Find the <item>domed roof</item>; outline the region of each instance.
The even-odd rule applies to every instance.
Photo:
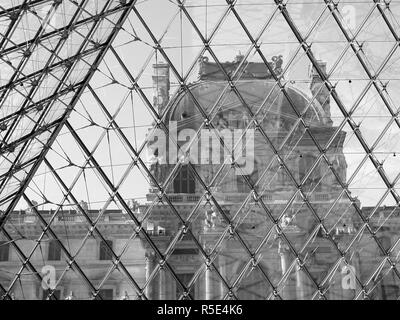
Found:
[[[201,109],[213,120],[213,124],[217,125],[221,118],[227,122],[227,127],[234,128],[240,128],[242,122],[251,121],[250,112],[254,114],[256,119],[266,132],[278,134],[285,132],[294,126],[301,115],[309,126],[323,126],[324,112],[317,100],[312,101],[305,93],[293,86],[286,86],[287,98],[279,88],[274,80],[268,79],[253,79],[236,82],[235,86],[240,95],[240,97],[231,89],[226,81],[200,81],[189,86],[190,92],[184,92],[176,101],[167,114],[167,120],[178,122],[178,131],[185,128],[198,129],[204,120]]]

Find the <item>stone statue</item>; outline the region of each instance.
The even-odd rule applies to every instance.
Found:
[[[280,75],[281,74],[283,70],[282,69],[283,60],[282,57],[284,56],[280,55],[278,56],[274,56],[272,57],[273,67],[274,71],[276,75]]]
[[[129,296],[127,292],[128,291],[125,291],[123,296],[120,297],[120,300],[129,300]]]
[[[210,229],[215,229],[216,226],[216,222],[217,216],[213,209],[211,207],[210,209],[206,209],[205,214],[205,218],[204,222],[205,226],[205,229],[212,230]]]
[[[347,164],[345,160],[343,155],[337,155],[332,158],[332,168],[337,175],[338,175],[341,180],[342,183],[346,183],[346,174]],[[332,172],[332,179],[331,179],[333,184],[338,185],[339,183],[336,178]]]
[[[218,130],[222,130],[228,128],[228,121],[224,118],[222,114],[218,114],[216,117],[216,127]]]
[[[157,148],[149,160],[150,164],[150,168],[149,169],[154,178],[156,179],[159,184],[160,184],[164,183],[165,173],[160,163],[162,163],[162,158],[163,157],[159,156],[158,148]],[[154,183],[151,179],[151,182],[150,182],[153,187],[156,187],[156,183]]]
[[[75,297],[73,291],[70,291],[70,294],[64,299],[67,300],[75,300]]]
[[[292,219],[291,219],[287,213],[285,213],[281,220],[282,220],[280,225],[282,229],[284,229],[290,226],[291,224]]]

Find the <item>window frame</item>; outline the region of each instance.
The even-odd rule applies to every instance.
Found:
[[[101,240],[99,246],[99,260],[102,261],[108,261],[112,260],[113,255],[112,254],[105,245],[103,240]],[[111,248],[112,250],[114,244],[113,240],[109,239],[105,240],[109,245]],[[102,253],[103,251],[103,255]]]
[[[10,243],[7,241],[2,240],[1,242],[0,240],[0,262],[5,262],[10,261]]]
[[[174,193],[181,194],[179,193],[188,194],[194,194],[196,190],[196,186],[195,179],[188,165],[182,165],[173,181],[173,187]]]
[[[61,248],[58,240],[52,239],[50,242],[49,240],[47,260],[50,261],[61,261]]]

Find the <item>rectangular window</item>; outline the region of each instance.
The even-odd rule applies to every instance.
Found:
[[[49,242],[48,255],[48,260],[51,261],[60,261],[61,259],[61,248],[57,240],[52,240]]]
[[[112,260],[112,254],[110,250],[108,248],[106,242],[112,249],[113,243],[111,240],[107,240],[105,241],[101,241],[100,244],[100,254],[99,259],[102,260]]]
[[[113,300],[113,289],[100,289],[99,292],[99,294],[103,300]]]
[[[5,241],[0,241],[0,261],[8,261],[9,259],[9,242]]]

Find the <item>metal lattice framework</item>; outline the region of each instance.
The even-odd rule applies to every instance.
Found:
[[[127,298],[284,299],[382,299],[399,297],[400,276],[398,262],[400,196],[397,189],[400,177],[398,162],[399,106],[399,58],[400,2],[366,0],[354,2],[319,0],[312,1],[210,0],[163,1],[63,0],[10,0],[0,6],[0,210],[0,247],[7,247],[16,260],[3,266],[0,253],[0,292],[3,299],[40,297],[36,293],[49,278],[45,266],[56,266],[56,281],[41,298],[59,299],[55,292],[61,288],[67,298],[107,298],[107,289],[115,288]],[[237,161],[227,158],[207,175],[203,165],[186,160],[163,166],[157,171],[145,154],[160,132],[185,155],[187,151],[169,125],[181,113],[178,128],[192,128],[196,132],[189,145],[200,143],[203,130],[213,131],[222,149],[232,154],[245,146],[228,146],[217,124],[221,115],[238,109],[246,120],[242,134],[255,130],[258,167],[257,178],[247,175]],[[196,187],[195,192],[176,192],[174,184],[183,171]],[[196,79],[199,61],[214,68],[220,79]],[[248,79],[251,63],[257,63],[269,79]],[[102,243],[100,254],[108,257],[93,268],[93,243]],[[268,126],[278,117],[285,127],[275,136]],[[243,180],[240,192],[229,188],[237,172]],[[60,259],[50,259],[49,246],[54,242],[60,253]],[[168,86],[163,74],[157,73],[157,68],[168,68]],[[241,57],[234,63],[224,63],[239,52]],[[310,159],[302,173],[297,172],[305,159]],[[158,234],[154,234],[153,225],[159,225]],[[175,257],[184,251],[182,262]]]

